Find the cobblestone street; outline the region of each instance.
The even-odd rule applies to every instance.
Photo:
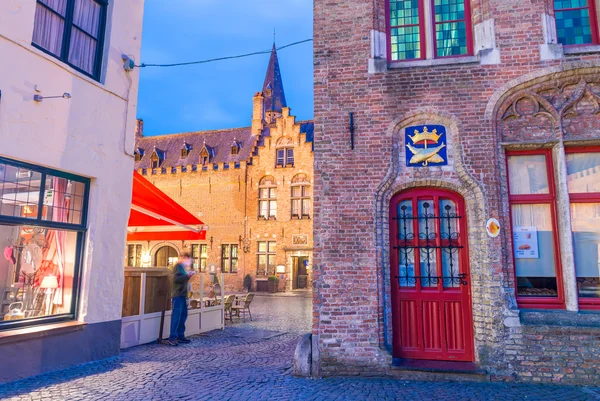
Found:
[[[291,374],[293,352],[300,334],[308,331],[311,316],[310,297],[257,296],[253,304],[253,322],[228,325],[224,331],[217,331],[192,338],[192,344],[175,347],[148,345],[125,350],[118,358],[86,365],[25,380],[0,387],[0,398],[14,400],[294,400],[512,400],[578,400],[600,400],[600,389],[497,383],[455,383],[409,382],[392,379],[341,378],[314,380],[294,378]]]

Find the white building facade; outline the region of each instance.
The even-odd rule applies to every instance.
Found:
[[[139,70],[126,67],[122,54],[137,62],[140,54],[144,0],[0,0],[0,246],[4,252],[0,262],[0,383],[115,355],[119,353],[123,283],[123,255],[131,196],[134,137]]]

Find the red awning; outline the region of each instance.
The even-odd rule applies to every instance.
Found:
[[[128,225],[127,241],[174,240],[204,240],[207,232],[202,228],[203,222],[170,198],[138,173],[134,171],[132,203]]]

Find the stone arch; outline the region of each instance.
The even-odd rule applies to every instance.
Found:
[[[303,183],[310,184],[307,174],[303,173],[299,173],[292,177],[291,184],[298,184]]]
[[[259,186],[267,186],[265,187],[273,186],[277,186],[277,183],[274,177],[270,175],[268,175],[263,177],[262,177],[259,182]]]
[[[293,147],[294,145],[292,138],[291,138],[288,136],[283,136],[277,140],[276,145],[277,148],[284,147]]]
[[[453,191],[464,198],[469,226],[468,233],[469,255],[472,290],[471,302],[474,320],[484,320],[487,324],[474,326],[475,355],[477,360],[481,359],[481,350],[488,348],[489,340],[503,334],[501,311],[493,311],[488,307],[484,307],[484,299],[501,299],[505,297],[502,286],[493,287],[487,284],[498,279],[489,267],[492,261],[491,242],[485,231],[485,223],[488,213],[483,188],[466,170],[462,160],[462,151],[459,134],[463,130],[460,121],[452,114],[427,108],[423,108],[396,118],[389,126],[387,132],[392,138],[392,159],[386,175],[378,187],[375,195],[376,247],[377,252],[379,299],[384,321],[380,324],[382,344],[386,349],[391,350],[392,332],[390,259],[389,220],[389,210],[391,199],[395,194],[412,188],[423,187],[433,187]],[[406,171],[404,155],[401,151],[404,147],[404,139],[402,133],[405,127],[418,123],[439,124],[446,126],[450,144],[448,153],[452,160],[452,165],[427,169],[421,174]],[[511,304],[510,299],[506,304],[505,309]],[[501,282],[506,278],[502,273]]]

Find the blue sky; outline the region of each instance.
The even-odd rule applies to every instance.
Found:
[[[276,44],[280,46],[312,37],[312,0],[146,0],[145,7],[141,63],[168,63],[201,60],[271,49],[274,28],[276,32]],[[247,126],[251,124],[252,98],[254,93],[261,90],[270,55],[266,54],[239,59],[222,61],[199,65],[168,68],[147,67],[141,69],[137,118],[144,118],[144,136],[152,135]],[[312,42],[281,50],[278,54],[287,103],[298,120],[313,119]]]

